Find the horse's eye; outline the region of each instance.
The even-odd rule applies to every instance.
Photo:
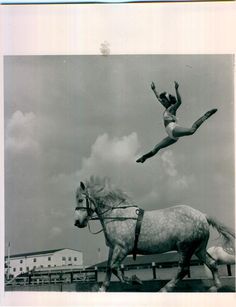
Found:
[[[83,202],[83,199],[79,199],[78,202],[81,203]]]

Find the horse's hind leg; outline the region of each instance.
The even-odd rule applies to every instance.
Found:
[[[216,260],[209,255],[206,251],[205,247],[203,248],[202,248],[195,253],[198,258],[209,268],[212,274],[214,283],[216,288],[220,288],[221,287],[221,283],[219,278],[217,265]]]
[[[178,270],[176,276],[167,283],[164,287],[160,289],[160,292],[171,292],[175,287],[180,280],[181,280],[188,274],[189,270],[189,265],[191,257],[193,253],[189,251],[186,253],[187,252],[183,252],[179,251],[180,257],[178,266]]]

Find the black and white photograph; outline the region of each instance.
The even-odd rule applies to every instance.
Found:
[[[97,54],[40,53],[36,54],[3,54],[4,178],[4,292],[8,294],[27,293],[68,293],[81,295],[102,292],[104,296],[113,293],[159,295],[164,292],[177,293],[210,293],[235,292],[235,240],[234,87],[235,53],[134,53],[114,54],[111,40],[105,38],[96,46]]]
[[[89,281],[87,290],[92,290],[90,281],[100,282],[105,270],[108,274],[106,282],[98,290],[107,290],[112,271],[124,285],[117,285],[117,290],[131,290],[132,276],[139,285],[137,292],[145,288],[145,280],[158,280],[147,286],[150,291],[158,289],[160,279],[176,278],[163,291],[170,289],[187,273],[188,280],[206,277],[201,262],[211,267],[212,258],[204,258],[211,225],[224,237],[217,242],[215,236],[210,236],[209,246],[216,257],[225,257],[226,263],[220,269],[221,275],[228,277],[234,274],[233,232],[228,231],[226,226],[234,228],[233,69],[234,57],[229,55],[138,55],[118,56],[99,55],[95,56],[13,56],[4,58],[5,100],[5,239],[10,255],[6,289],[14,289],[14,283],[26,283],[28,289],[29,273],[36,288],[45,283],[56,290],[60,288],[59,281],[72,282],[71,286],[80,291],[80,281]],[[189,261],[196,251],[198,257],[189,268]],[[215,274],[215,286],[221,283]],[[178,251],[182,262],[173,251]],[[137,260],[133,261],[133,254],[137,254]],[[74,221],[71,215],[75,208]],[[87,289],[81,282],[81,289]],[[157,254],[167,252],[166,256]],[[176,277],[176,269],[180,271]]]

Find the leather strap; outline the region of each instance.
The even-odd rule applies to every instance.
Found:
[[[136,260],[137,248],[138,240],[141,228],[142,220],[143,220],[144,210],[139,208],[139,209],[136,210],[136,211],[138,215],[138,217],[135,229],[135,236],[133,252],[133,259]]]

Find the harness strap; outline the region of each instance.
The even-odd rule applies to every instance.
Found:
[[[137,221],[135,229],[135,236],[133,252],[133,259],[136,260],[137,248],[138,240],[141,228],[142,220],[143,220],[144,210],[140,208],[136,210],[136,211],[138,215]]]

